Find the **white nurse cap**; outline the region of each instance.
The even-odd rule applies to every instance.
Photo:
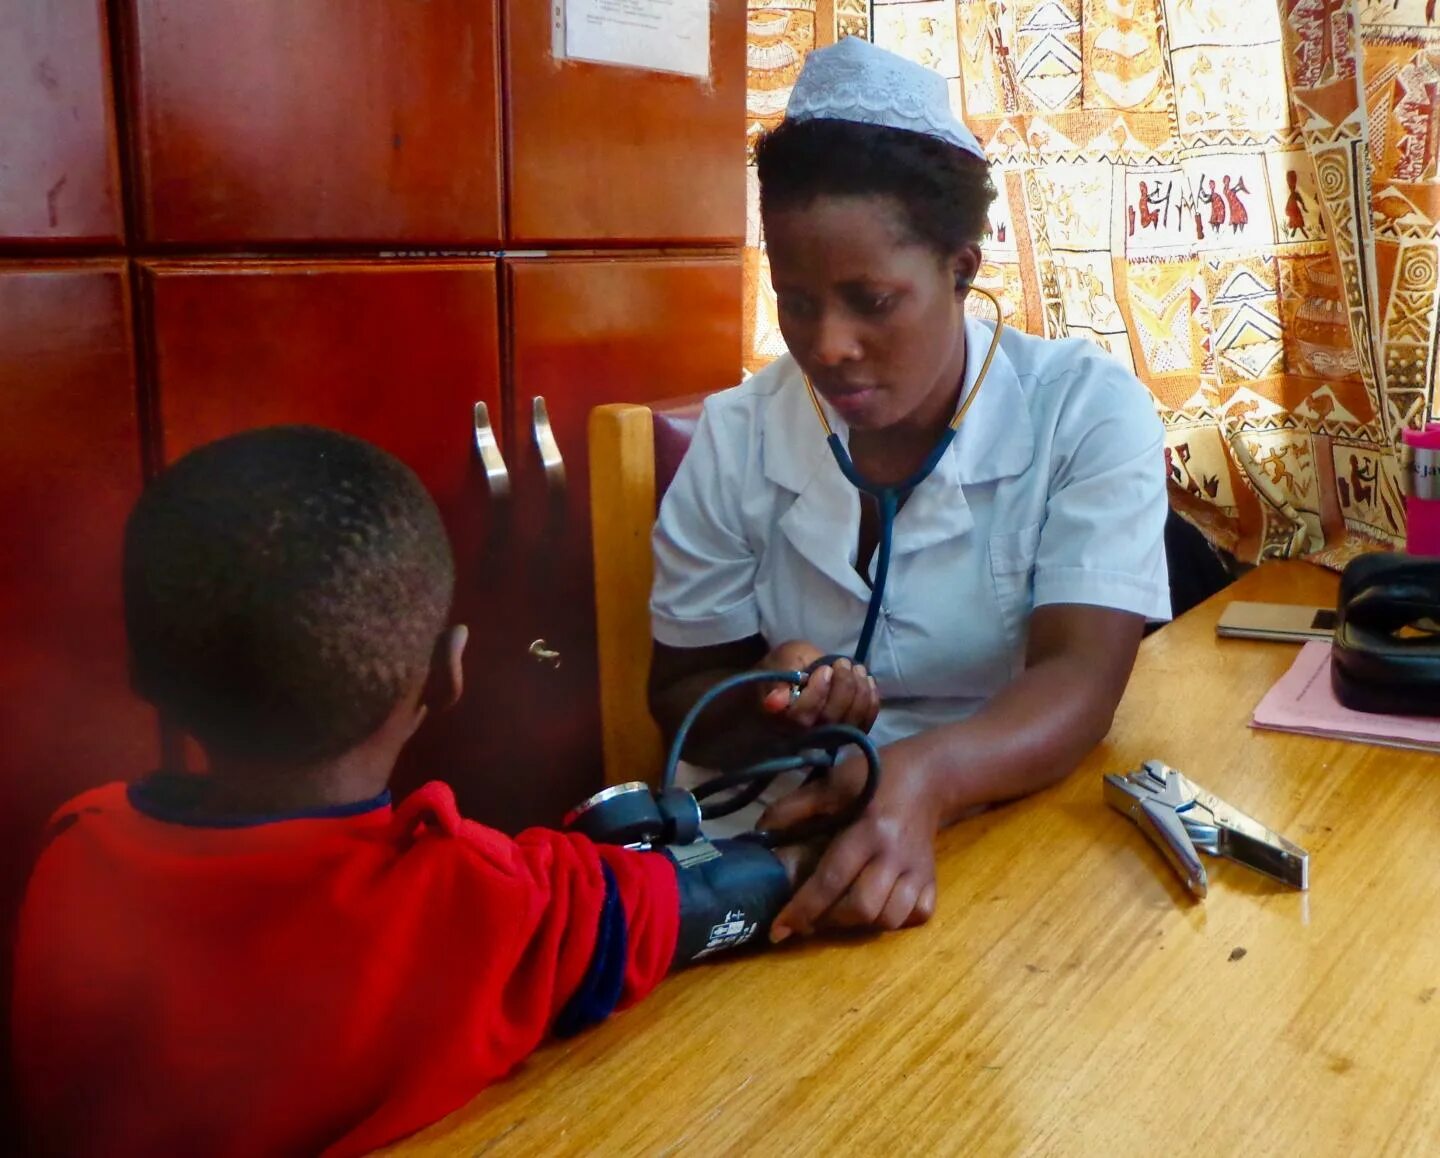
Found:
[[[862,123],[913,131],[946,141],[984,160],[985,154],[974,135],[951,109],[946,81],[933,71],[855,36],[810,53],[792,90],[785,116],[790,121],[824,119]]]

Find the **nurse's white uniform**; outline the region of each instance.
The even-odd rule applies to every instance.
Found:
[[[1023,670],[1027,627],[1034,608],[1051,604],[1084,604],[1119,609],[1161,622],[1171,615],[1163,539],[1167,508],[1162,428],[1149,393],[1122,365],[1086,339],[1044,340],[1007,328],[978,396],[936,470],[917,487],[896,519],[890,572],[868,666],[878,683],[883,705],[871,735],[880,746],[938,725],[966,718]],[[854,653],[871,591],[856,570],[860,497],[836,467],[796,363],[787,355],[741,385],[708,398],[692,444],[663,500],[654,534],[655,576],[651,605],[654,638],[676,648],[704,647],[762,634],[770,647],[790,639],[808,640],[825,653]],[[968,396],[994,331],[988,323],[966,319],[967,367],[962,397]],[[848,426],[827,406],[831,426],[845,440]],[[787,789],[777,783],[767,800]]]

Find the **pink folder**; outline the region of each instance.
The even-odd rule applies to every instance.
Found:
[[[1334,738],[1391,747],[1440,752],[1440,718],[1392,716],[1358,712],[1344,707],[1335,699],[1330,682],[1330,643],[1321,640],[1305,643],[1291,668],[1274,685],[1255,709],[1251,723],[1256,728]]]

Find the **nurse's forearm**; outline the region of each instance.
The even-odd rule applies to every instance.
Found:
[[[939,727],[891,746],[906,751],[905,765],[917,765],[915,775],[929,787],[938,822],[944,827],[974,813],[978,806],[1017,798],[1044,788],[1069,773],[1108,732],[1115,704],[1105,704],[1086,685],[1085,674],[1059,662],[1030,669],[974,716],[962,722]]]
[[[1108,731],[1128,678],[1144,626],[1139,617],[1099,608],[1048,607],[1036,612],[1027,669],[971,718],[928,731],[890,746],[888,760],[929,797],[931,813],[941,825],[953,823],[984,805],[1016,798],[1048,786],[1071,772]]]

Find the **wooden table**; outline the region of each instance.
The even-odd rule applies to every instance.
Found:
[[[1229,598],[1331,604],[1336,576],[1299,563],[1268,565],[1147,641],[1109,739],[1060,787],[948,831],[939,845],[940,909],[927,928],[849,942],[820,942],[690,971],[669,981],[647,1002],[577,1040],[544,1048],[511,1079],[396,1150],[409,1155],[1012,1154],[1440,1154],[1440,757],[1253,731],[1246,726],[1253,706],[1293,660],[1296,646],[1215,639],[1214,623]],[[1138,828],[1102,804],[1101,773],[1130,768],[1156,755],[1311,851],[1311,892],[1301,895],[1212,857],[1210,898],[1196,904]]]

